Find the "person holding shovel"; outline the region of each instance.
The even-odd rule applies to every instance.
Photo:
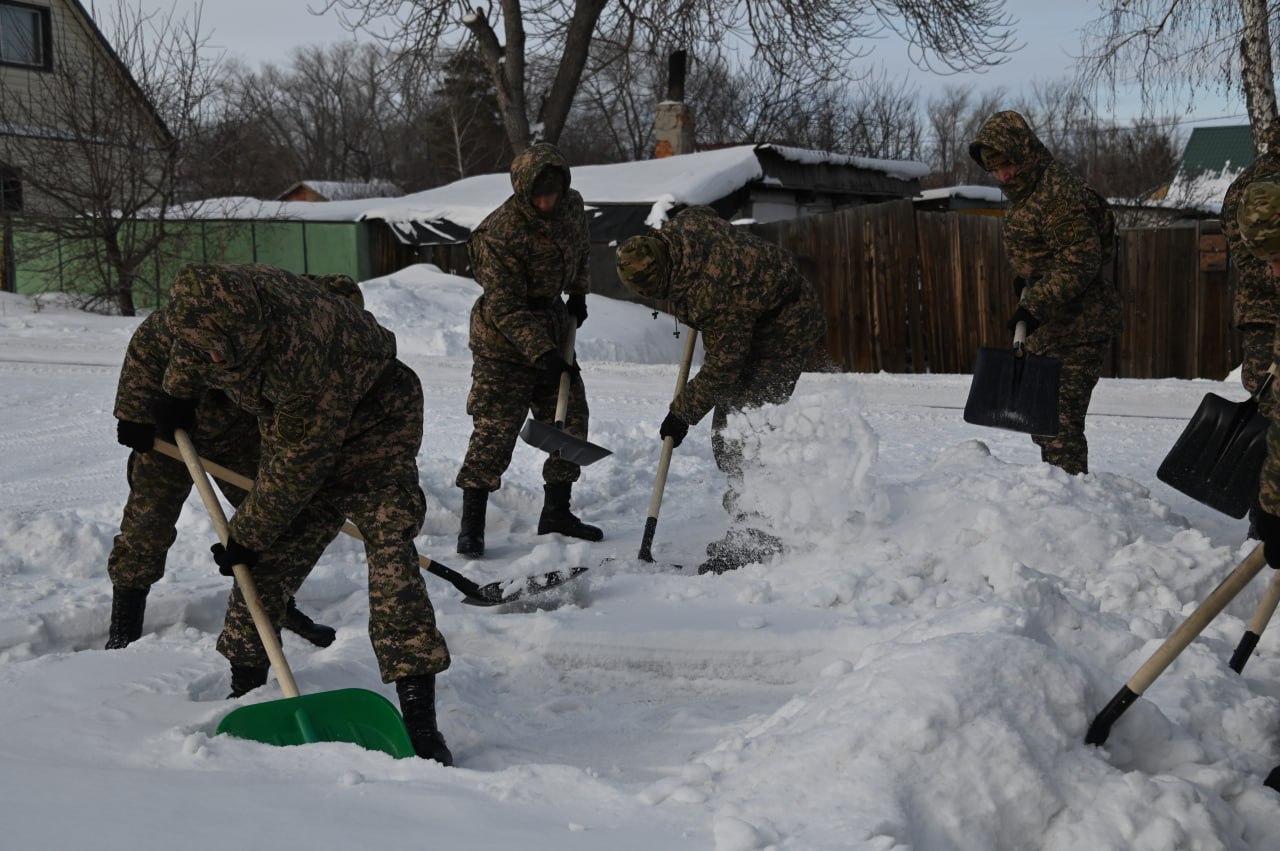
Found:
[[[1273,348],[1277,326],[1280,322],[1280,291],[1272,279],[1266,264],[1253,255],[1242,239],[1237,219],[1242,196],[1246,188],[1256,180],[1280,180],[1280,121],[1270,126],[1267,136],[1267,151],[1260,155],[1233,180],[1222,199],[1221,224],[1226,239],[1229,257],[1236,270],[1237,282],[1233,304],[1234,321],[1241,334],[1242,361],[1241,368],[1241,384],[1252,394],[1256,394],[1273,361]],[[1270,420],[1275,401],[1271,391],[1258,396],[1258,411]],[[1248,538],[1257,539],[1256,524],[1260,506],[1256,505],[1249,510]]]
[[[182,462],[152,452],[156,435],[152,408],[162,394],[162,382],[174,343],[163,308],[144,319],[131,338],[120,373],[114,408],[119,443],[132,449],[127,468],[129,492],[108,560],[108,573],[114,589],[106,649],[122,649],[141,637],[149,589],[164,576],[167,552],[176,539],[176,522],[193,483]],[[222,392],[212,391],[199,396],[192,437],[199,454],[250,477],[256,472],[261,451],[256,418],[236,408]],[[318,646],[329,646],[337,636],[333,628],[317,623],[298,609],[293,598],[288,599],[282,626]],[[291,540],[289,549],[275,548],[266,558],[310,565],[332,538],[319,530],[319,540]],[[315,277],[321,287],[364,305],[358,285],[346,274]],[[239,696],[255,686],[256,675],[233,677],[231,696]],[[246,493],[229,485],[222,488],[230,503],[238,505]]]
[[[176,275],[166,313],[176,349],[164,376],[165,404],[157,409],[158,426],[189,430],[200,391],[220,390],[238,407],[257,416],[264,447],[256,478],[231,520],[227,542],[213,545],[214,560],[224,572],[239,564],[250,568],[270,622],[279,623],[285,599],[305,577],[269,569],[264,556],[306,512],[349,518],[365,540],[369,585],[369,633],[383,682],[394,683],[415,753],[451,766],[453,759],[436,724],[435,676],[450,665],[449,651],[436,623],[414,543],[427,511],[416,462],[422,439],[424,400],[417,374],[396,358],[395,336],[349,300],[333,296],[283,270],[261,265],[191,264]],[[268,660],[240,588],[234,589],[218,648],[233,665],[267,668]]]
[[[825,321],[815,287],[799,273],[791,256],[779,247],[725,221],[711,207],[697,206],[685,209],[658,230],[626,239],[616,250],[617,271],[621,282],[640,295],[667,302],[668,312],[703,335],[704,364],[674,398],[658,431],[661,439],[671,437],[677,447],[690,429],[712,411],[712,447],[717,466],[730,480],[723,502],[732,519],[727,535],[707,546],[708,560],[699,567],[699,573],[722,573],[750,563],[766,561],[782,548],[779,538],[751,525],[754,519],[738,509],[743,457],[741,443],[723,437],[729,413],[769,403],[780,404],[789,399],[805,365],[825,339]]]
[[[1109,271],[1116,247],[1115,219],[1103,197],[1056,161],[1019,112],[1002,111],[989,118],[969,147],[970,156],[997,179],[1010,202],[1003,224],[1005,249],[1014,272],[1018,307],[1009,323],[1011,333],[1019,322],[1026,322],[1026,352],[1062,360],[1059,403],[1059,432],[1055,437],[1034,436],[1043,460],[1073,474],[1088,473],[1088,450],[1084,423],[1089,402],[1107,357],[1111,338],[1120,332],[1122,320],[1120,301]]]
[[[554,422],[562,373],[570,373],[564,433],[586,440],[589,416],[585,387],[572,352],[565,349],[573,328],[581,326],[588,316],[585,297],[589,286],[589,237],[582,196],[570,187],[570,169],[556,145],[538,143],[517,155],[511,165],[512,194],[473,231],[469,245],[472,273],[483,289],[471,312],[469,345],[473,355],[472,383],[466,406],[474,426],[456,484],[463,492],[463,508],[456,552],[476,559],[484,554],[487,495],[499,489],[527,413],[545,424]],[[593,542],[604,538],[600,528],[582,522],[570,509],[572,486],[581,476],[581,466],[553,453],[543,465],[544,501],[537,528],[538,535],[557,533]]]
[[[1267,273],[1273,287],[1280,287],[1280,174],[1271,179],[1257,180],[1244,187],[1239,194],[1235,222],[1241,247],[1260,262],[1263,271]],[[1271,405],[1267,438],[1267,456],[1260,475],[1259,510],[1254,524],[1257,537],[1261,542],[1267,564],[1274,569],[1280,568],[1280,423],[1276,407]],[[1280,765],[1268,774],[1264,784],[1280,793]],[[1272,363],[1278,360],[1273,350]]]

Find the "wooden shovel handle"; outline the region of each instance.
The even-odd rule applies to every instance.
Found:
[[[284,655],[276,632],[262,604],[248,567],[241,563],[233,566],[234,577],[241,591],[272,666],[275,670],[282,692],[287,698],[298,697],[300,693]],[[229,527],[221,505],[213,491],[203,464],[185,430],[176,429],[174,435],[177,446],[216,530],[220,541],[225,546],[230,539]]]
[[[652,561],[651,547],[661,506],[664,491],[674,447],[674,440],[671,436],[663,439],[663,447],[651,496],[645,527],[639,552],[639,558],[644,561]],[[690,327],[687,332],[685,345],[673,395],[673,400],[679,397],[686,384],[696,343],[698,331]]]
[[[561,373],[554,422],[554,426],[563,431],[567,415],[568,396],[571,383],[571,376],[568,370]],[[576,324],[572,318],[562,351],[562,355],[567,363],[572,364],[575,358]]]

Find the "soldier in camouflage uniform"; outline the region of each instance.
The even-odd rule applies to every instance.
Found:
[[[413,542],[425,517],[425,496],[419,484],[416,457],[421,445],[424,403],[417,374],[397,359],[395,336],[349,300],[329,294],[283,270],[261,265],[233,266],[202,264],[185,266],[176,276],[167,310],[169,329],[176,339],[175,352],[164,377],[165,405],[157,407],[158,426],[184,428],[201,391],[219,389],[238,407],[258,417],[263,451],[255,482],[231,520],[227,543],[214,545],[214,557],[222,571],[243,563],[252,570],[269,617],[278,624],[284,600],[305,577],[267,569],[261,558],[304,512],[332,513],[352,520],[364,536],[369,578],[370,636],[383,682],[395,682],[406,724],[417,755],[451,765],[452,758],[435,722],[435,675],[449,666],[449,651],[437,627]],[[239,589],[233,591],[218,649],[236,667],[265,669],[268,662]]]
[[[487,494],[497,490],[510,462],[522,423],[529,411],[538,422],[553,423],[561,376],[567,370],[571,376],[564,432],[586,440],[589,411],[580,370],[565,344],[574,322],[579,328],[588,316],[585,298],[589,284],[589,238],[582,196],[570,187],[570,170],[556,146],[540,142],[517,155],[511,166],[512,195],[474,230],[469,245],[472,273],[484,291],[472,308],[469,344],[473,354],[472,383],[466,406],[474,427],[456,485],[463,490],[463,512],[456,552],[473,558],[483,555]],[[571,487],[581,476],[580,466],[552,454],[543,465],[545,503],[538,522],[538,535],[558,533],[591,541],[602,540],[601,529],[583,522],[570,511]]]
[[[1111,338],[1120,333],[1122,317],[1119,298],[1110,274],[1116,243],[1114,218],[1104,198],[1058,163],[1019,113],[1004,110],[989,118],[970,145],[971,157],[996,176],[1010,202],[1003,224],[1005,248],[1019,288],[1019,306],[1009,325],[1012,331],[1019,321],[1026,321],[1026,351],[1062,360],[1059,431],[1056,437],[1034,436],[1043,460],[1073,474],[1088,473],[1088,451],[1084,423],[1090,398],[1107,357]]]
[[[779,247],[730,224],[707,206],[687,207],[656,232],[629,238],[617,248],[617,273],[624,284],[641,295],[667,302],[669,313],[701,333],[705,362],[672,402],[659,431],[660,439],[671,437],[677,447],[690,429],[714,409],[712,444],[717,465],[730,480],[724,503],[732,519],[728,535],[707,547],[709,558],[698,571],[719,573],[768,558],[782,547],[779,539],[747,525],[750,519],[737,511],[737,494],[742,478],[742,445],[722,437],[729,413],[769,403],[781,404],[789,399],[806,364],[825,340],[825,321],[815,287],[799,273],[790,255]]]
[[[1273,345],[1280,314],[1280,293],[1265,264],[1250,252],[1241,239],[1237,217],[1241,197],[1246,187],[1255,181],[1280,179],[1280,121],[1271,127],[1267,135],[1268,150],[1241,172],[1228,188],[1222,201],[1221,224],[1226,237],[1230,260],[1236,269],[1237,282],[1234,300],[1234,320],[1242,335],[1242,384],[1251,394],[1256,392],[1273,361]],[[1269,419],[1272,415],[1275,394],[1268,392],[1259,397],[1259,409]],[[1251,508],[1248,537],[1256,538],[1256,523],[1259,506]]]
[[[118,442],[132,449],[126,470],[130,489],[108,563],[108,573],[113,585],[113,604],[106,649],[121,649],[141,636],[149,588],[164,575],[166,555],[176,538],[176,522],[193,483],[183,463],[151,451],[156,437],[151,408],[162,393],[161,385],[174,343],[162,309],[142,321],[130,340],[120,374],[114,409]],[[260,452],[257,418],[240,411],[218,390],[201,395],[191,436],[197,451],[204,457],[251,478],[256,473]],[[264,557],[310,566],[306,559],[321,552],[332,538],[321,525],[288,542],[285,550],[278,546]],[[283,626],[319,646],[329,646],[336,632],[301,613],[291,596],[287,601]],[[357,284],[347,275],[327,275],[314,280],[330,291],[364,304]],[[238,505],[246,493],[226,483],[218,483],[232,505]]]
[[[1271,286],[1280,288],[1280,176],[1272,180],[1259,180],[1239,188],[1235,200],[1236,214],[1233,220],[1240,249],[1256,259],[1262,271],[1269,276]],[[1273,568],[1280,568],[1280,414],[1273,404],[1270,409],[1270,422],[1267,434],[1267,455],[1260,477],[1260,509],[1255,522],[1257,537],[1261,540],[1267,564]],[[1271,771],[1264,784],[1280,792],[1280,765]]]

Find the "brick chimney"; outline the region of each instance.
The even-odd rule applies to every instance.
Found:
[[[687,52],[680,49],[669,56],[668,86],[666,99],[657,105],[655,121],[655,157],[660,158],[694,152],[694,113],[684,102],[684,89]]]

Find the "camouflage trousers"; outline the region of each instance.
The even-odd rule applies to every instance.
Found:
[[[1059,435],[1052,437],[1033,436],[1033,441],[1040,447],[1042,460],[1074,475],[1088,473],[1088,447],[1085,432],[1085,420],[1092,393],[1098,381],[1109,351],[1109,340],[1072,346],[1036,346],[1034,337],[1027,339],[1026,350],[1031,353],[1062,359],[1059,398]]]
[[[262,602],[278,632],[287,600],[301,584],[328,542],[339,532],[345,518],[355,524],[364,539],[368,572],[369,634],[383,682],[392,682],[409,675],[437,673],[449,667],[450,658],[444,636],[439,632],[414,543],[426,515],[426,498],[418,483],[416,460],[422,439],[424,401],[420,382],[411,369],[397,361],[393,364],[357,408],[342,457],[332,477],[326,481],[280,540],[290,542],[291,549],[313,556],[265,571],[262,562],[252,571]],[[269,663],[239,588],[233,588],[218,649],[234,665],[266,667]]]
[[[721,502],[732,517],[737,515],[738,495],[742,484],[743,444],[741,439],[726,439],[723,434],[730,413],[767,404],[782,404],[790,399],[809,356],[805,353],[797,356],[759,360],[749,365],[738,387],[729,399],[715,407],[712,419],[712,448],[717,467],[728,476],[729,486]]]
[[[1242,384],[1251,394],[1255,393],[1275,360],[1277,326],[1259,323],[1242,326],[1242,363],[1241,374]],[[1275,381],[1272,388],[1259,399],[1259,411],[1270,420],[1275,407]]]
[[[455,482],[459,488],[480,488],[491,492],[499,489],[502,475],[510,464],[518,436],[527,415],[531,412],[534,419],[547,424],[554,423],[560,381],[533,367],[511,362],[476,356],[473,361],[472,382],[466,409],[473,420],[473,429],[464,461]],[[588,432],[589,412],[584,384],[580,375],[573,377],[569,389],[564,432],[586,440]],[[551,484],[576,482],[581,476],[581,467],[551,454],[544,463],[542,473],[545,482]]]
[[[108,573],[114,587],[146,590],[164,576],[168,551],[176,539],[176,524],[193,483],[185,464],[154,450],[146,453],[131,452],[127,465],[129,492],[120,522],[120,529],[108,558]],[[229,425],[211,437],[201,420],[210,412],[204,405],[197,409],[197,426],[193,431],[192,441],[201,456],[250,477],[256,472],[260,449],[256,419],[235,411]],[[218,487],[233,505],[238,505],[247,494],[238,488],[219,482]]]

